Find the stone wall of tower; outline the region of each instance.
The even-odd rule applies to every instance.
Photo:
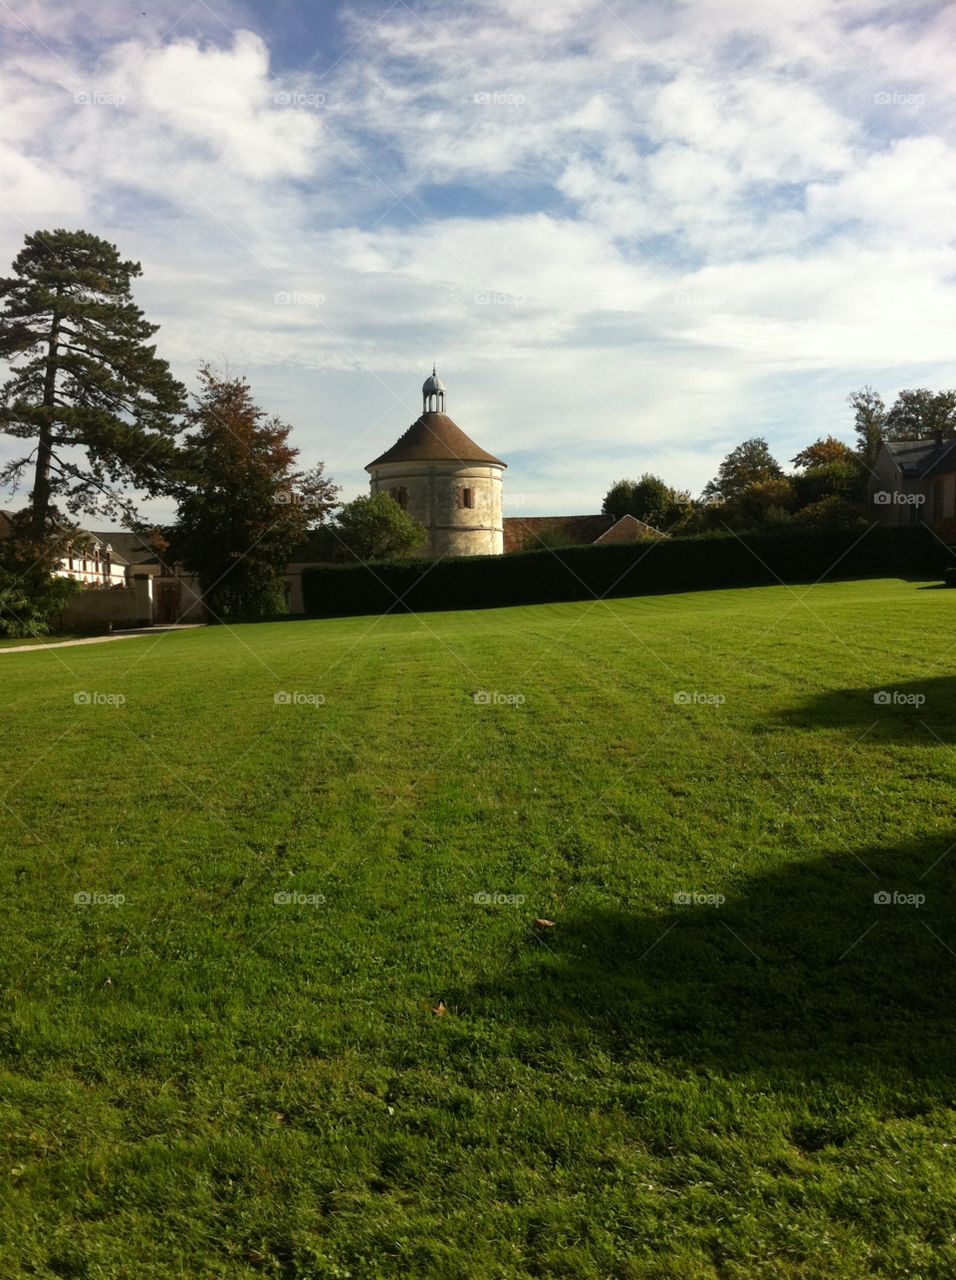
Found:
[[[428,554],[436,556],[499,555],[503,553],[502,488],[503,467],[488,463],[435,462],[382,463],[371,471],[371,493],[405,490],[405,509],[425,526],[429,537]],[[473,507],[463,505],[464,490],[471,490]]]

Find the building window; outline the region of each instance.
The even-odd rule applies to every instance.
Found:
[[[475,492],[473,488],[466,487],[458,489],[458,493],[459,499],[458,504],[459,508],[466,509],[473,509],[475,504],[474,500]]]
[[[944,481],[938,478],[933,485],[933,520],[936,521],[943,519],[944,509]]]
[[[398,505],[404,510],[407,508],[408,496],[406,487],[400,486],[389,489],[389,494]]]

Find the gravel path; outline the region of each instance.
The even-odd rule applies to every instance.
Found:
[[[173,624],[169,625],[129,630],[110,634],[49,643],[29,644],[7,647],[0,647],[0,656],[10,653],[32,652],[103,643],[131,638],[159,635],[168,632],[195,629],[205,624]]]

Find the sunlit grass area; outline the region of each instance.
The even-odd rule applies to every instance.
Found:
[[[951,1277],[956,1274],[954,814],[956,594],[915,583],[870,581],[487,611],[221,628],[7,657],[2,660],[2,1069],[1,1080],[3,1274],[85,1277],[733,1277]]]

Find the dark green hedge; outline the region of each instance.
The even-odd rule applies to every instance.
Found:
[[[303,570],[302,582],[305,610],[310,616],[345,616],[391,612],[469,609],[698,590],[875,576],[942,578],[945,567],[956,564],[956,553],[946,547],[925,527],[893,529],[817,530],[678,538],[660,542],[533,551],[505,556],[447,559],[434,564],[426,560],[383,562],[369,566],[318,566]]]

